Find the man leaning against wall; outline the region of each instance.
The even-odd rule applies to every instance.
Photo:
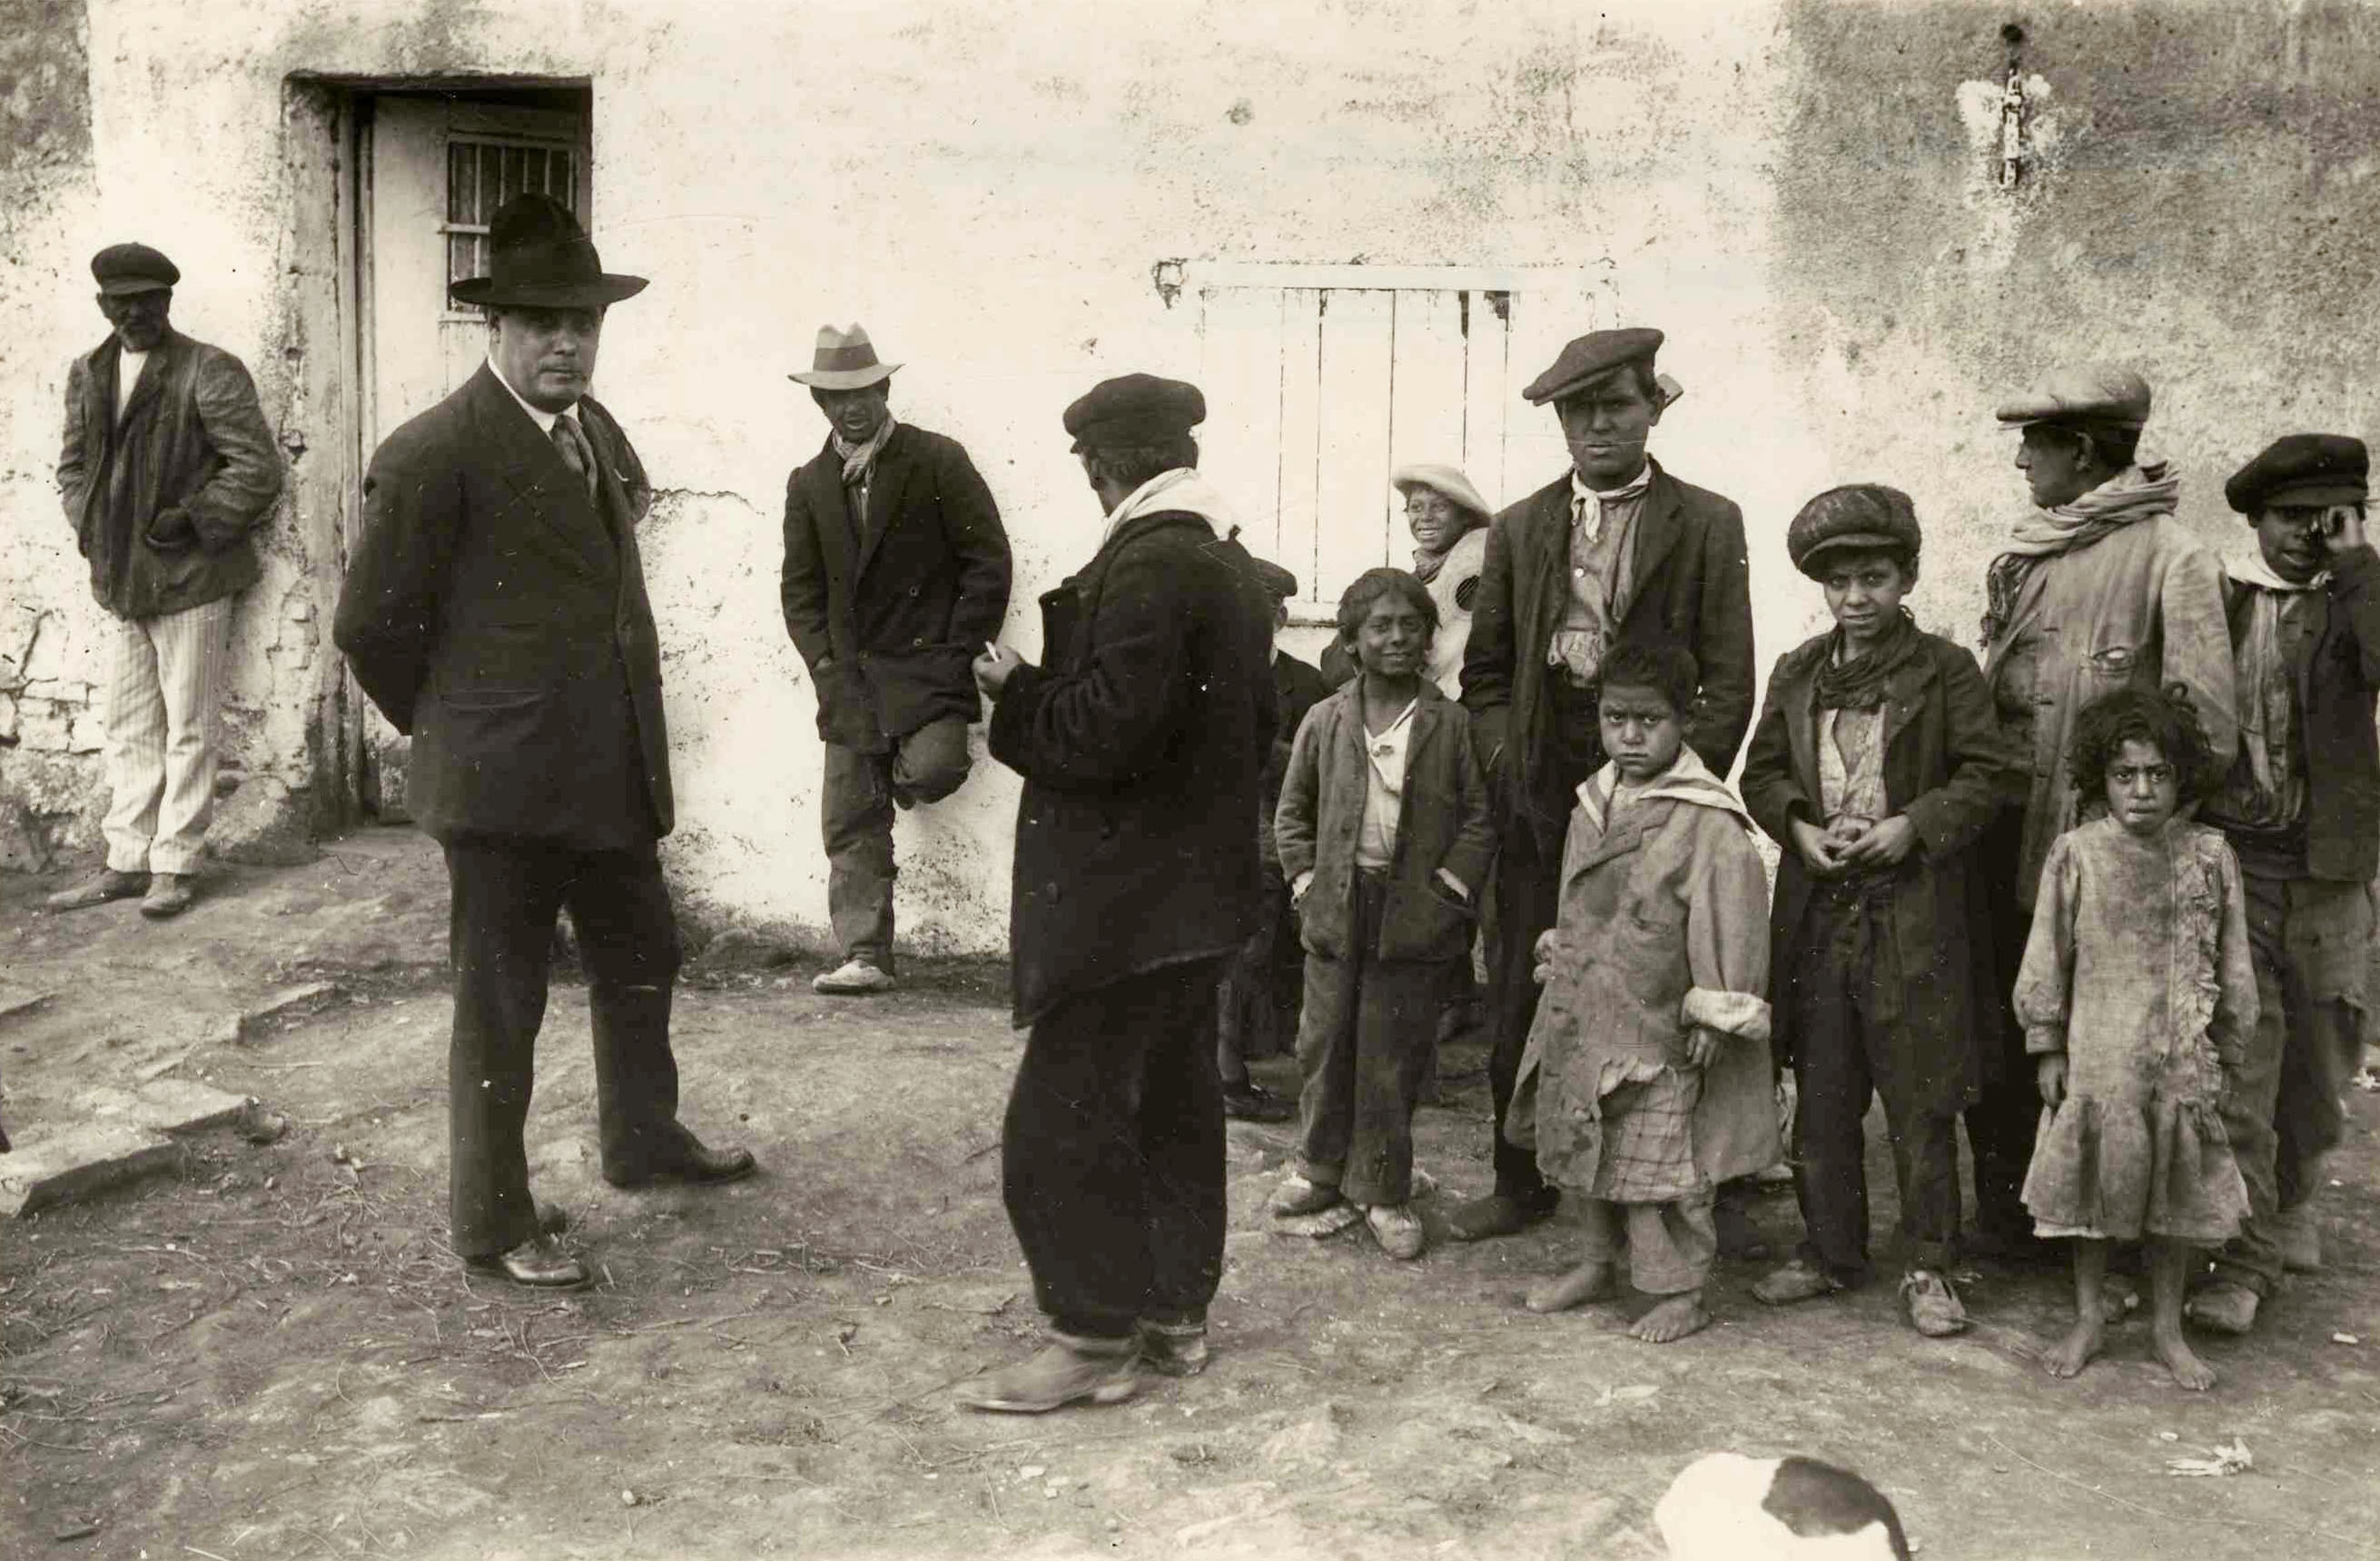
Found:
[[[89,567],[94,596],[113,617],[103,711],[105,774],[112,796],[104,820],[105,865],[100,873],[48,898],[51,911],[75,910],[140,895],[147,917],[173,917],[188,907],[212,812],[236,598],[261,575],[250,534],[279,496],[285,474],[249,372],[235,355],[176,332],[168,318],[179,271],[163,252],[128,242],[101,250],[91,263],[110,335],[70,366],[58,481],[67,518]]]

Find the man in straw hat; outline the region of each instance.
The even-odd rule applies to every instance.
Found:
[[[62,912],[140,895],[143,915],[167,918],[188,908],[214,800],[218,735],[236,600],[261,573],[249,534],[269,512],[283,485],[283,468],[248,371],[233,354],[176,333],[168,320],[178,268],[158,250],[132,242],[101,250],[91,264],[111,335],[71,365],[57,483],[98,601],[112,616],[103,761],[112,798],[103,824],[107,860],[99,874],[49,897],[48,909]]]
[[[995,700],[989,750],[1025,778],[1015,837],[1012,945],[1015,1018],[1031,1029],[1002,1130],[1003,1193],[1052,1341],[1033,1358],[963,1384],[959,1401],[978,1409],[1027,1413],[1131,1396],[1141,1360],[1165,1374],[1194,1374],[1207,1361],[1206,1311],[1220,1281],[1226,1227],[1224,1110],[1213,1051],[1221,965],[1255,927],[1260,886],[1255,821],[1278,711],[1267,656],[1274,604],[1251,558],[1232,536],[1229,506],[1195,469],[1205,399],[1195,385],[1136,373],[1103,382],[1068,408],[1062,421],[1106,518],[1099,548],[1081,569],[1043,598],[1045,665],[1033,667],[1002,646],[975,663],[978,684]]]
[[[1755,668],[1744,531],[1740,507],[1721,495],[1680,482],[1646,455],[1647,438],[1678,391],[1655,372],[1661,331],[1631,328],[1595,332],[1572,340],[1524,394],[1531,405],[1552,406],[1570,450],[1572,470],[1495,517],[1489,531],[1462,676],[1463,702],[1474,712],[1476,738],[1497,781],[1500,855],[1496,874],[1497,957],[1490,976],[1490,1086],[1496,1118],[1494,1192],[1454,1211],[1449,1230],[1459,1240],[1510,1235],[1550,1212],[1557,1197],[1528,1152],[1506,1137],[1503,1122],[1536,1007],[1535,942],[1556,920],[1561,850],[1576,789],[1605,765],[1598,714],[1601,659],[1618,641],[1660,638],[1691,652],[1702,677],[1684,738],[1716,775],[1728,773],[1751,722]]]
[[[710,1151],[681,1124],[668,1018],[681,953],[656,846],[674,823],[657,639],[634,532],[651,494],[637,455],[615,420],[588,395],[607,307],[645,288],[644,278],[607,274],[569,211],[534,193],[505,202],[491,223],[492,274],[453,284],[453,298],[487,310],[489,360],[458,391],[395,432],[373,455],[365,482],[365,522],[336,610],[335,639],[365,693],[413,743],[407,805],[448,860],[455,997],[450,1077],[452,1248],[469,1265],[530,1287],[583,1285],[588,1269],[552,1241],[562,1216],[531,1201],[523,1138],[557,911],[568,908],[589,979],[602,1176],[615,1186],[735,1180],[755,1168],[746,1150]]]
[[[819,330],[812,370],[789,376],[806,386],[831,427],[826,446],[788,477],[781,595],[787,629],[811,672],[825,756],[820,811],[829,865],[828,909],[843,962],[812,982],[821,994],[866,994],[893,987],[894,809],[940,800],[956,790],[970,771],[966,729],[981,707],[969,663],[1000,631],[1009,599],[1012,556],[994,500],[964,448],[952,439],[896,420],[889,409],[889,380],[899,365],[880,362],[867,333],[857,324]]]

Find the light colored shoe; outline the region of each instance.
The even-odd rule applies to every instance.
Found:
[[[854,957],[836,968],[813,978],[812,986],[815,993],[829,995],[866,995],[892,991],[898,983],[892,974],[868,959]]]
[[[1268,1212],[1276,1218],[1290,1218],[1315,1214],[1331,1209],[1342,1201],[1338,1187],[1318,1184],[1297,1173],[1292,1172],[1285,1177],[1268,1203]]]
[[[2278,1212],[2272,1218],[2273,1234],[2282,1256],[2285,1272],[2300,1274],[2320,1273],[2324,1267],[2318,1226],[2311,1203],[2303,1203],[2294,1209]]]
[[[1932,1271],[1917,1270],[1905,1274],[1898,1291],[1904,1314],[1915,1331],[1926,1337],[1947,1337],[1965,1331],[1970,1323],[1962,1305],[1948,1278]]]
[[[1113,1404],[1133,1396],[1139,1384],[1136,1367],[1139,1346],[1137,1338],[1095,1339],[1053,1334],[1051,1344],[1026,1360],[959,1384],[955,1398],[961,1407],[990,1412],[1044,1413],[1074,1403]]]
[[[1427,1238],[1423,1222],[1404,1204],[1374,1204],[1366,1209],[1366,1222],[1385,1253],[1397,1261],[1409,1261],[1418,1258],[1425,1249]]]
[[[140,896],[149,885],[150,874],[145,872],[121,872],[112,869],[104,869],[93,876],[48,896],[43,903],[46,911],[60,912],[89,908],[115,900]]]
[[[148,888],[140,907],[141,916],[154,920],[167,919],[180,914],[191,905],[195,897],[193,877],[186,873],[157,872],[151,875]]]
[[[2183,1312],[2188,1321],[2209,1332],[2235,1336],[2245,1335],[2252,1330],[2261,1304],[2261,1296],[2249,1287],[2230,1281],[2219,1281],[2206,1286],[2187,1299]]]

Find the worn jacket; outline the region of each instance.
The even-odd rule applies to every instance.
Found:
[[[248,371],[233,354],[170,330],[147,357],[120,419],[115,415],[120,345],[115,335],[72,363],[68,373],[63,445],[56,473],[67,521],[75,528],[97,601],[119,617],[143,618],[183,610],[243,591],[261,573],[250,533],[270,511],[282,488],[285,471]]]
[[[1367,743],[1357,681],[1337,690],[1313,708],[1297,733],[1274,824],[1282,875],[1292,883],[1310,869],[1316,876],[1299,906],[1304,946],[1322,957],[1344,960],[1360,953],[1383,960],[1454,960],[1468,955],[1476,905],[1495,844],[1485,782],[1473,751],[1466,712],[1425,679],[1408,736],[1401,811],[1376,948],[1359,951],[1350,945],[1354,917],[1355,850],[1368,784]],[[1460,899],[1436,876],[1442,870],[1463,883],[1471,898]]]
[[[2154,690],[2177,680],[2186,686],[2210,741],[2218,774],[2228,768],[2237,742],[2233,667],[2216,556],[2168,515],[2133,522],[2083,547],[2041,561],[2020,591],[2010,620],[1985,650],[1985,677],[1998,701],[2012,647],[2028,640],[2034,649],[2033,773],[2016,884],[2023,905],[2032,905],[2051,841],[2076,823],[2079,800],[2067,767],[2074,726],[2082,708],[2100,695],[2128,687]]]
[[[1024,777],[1015,841],[1011,934],[1015,1018],[1028,1025],[1064,999],[1169,965],[1228,954],[1254,931],[1259,894],[1257,828],[1261,772],[1278,721],[1267,650],[1275,609],[1244,549],[1194,513],[1160,509],[1120,525],[1082,570],[1042,596],[1044,665],[1017,667],[995,705],[987,738],[990,754]]]
[[[362,689],[398,730],[413,736],[407,806],[425,832],[443,841],[475,832],[554,839],[585,849],[643,849],[671,829],[674,816],[657,637],[634,531],[650,504],[646,474],[620,425],[591,398],[577,405],[600,475],[596,501],[492,369],[483,365],[459,390],[395,431],[373,455],[366,476],[364,524],[338,602],[334,635]]]
[[[1011,554],[995,502],[961,445],[944,436],[905,423],[895,425],[876,458],[864,521],[853,516],[832,440],[787,479],[781,592],[786,628],[813,676],[821,739],[867,751],[885,751],[892,742],[947,715],[975,720],[980,708],[970,663],[1000,633],[1011,591]]]
[[[1909,818],[1919,843],[1897,871],[1865,891],[1883,901],[1888,931],[1869,1018],[1894,1034],[1920,1099],[1964,1104],[1996,1071],[2004,1043],[2003,994],[1998,992],[1983,875],[1973,849],[1981,833],[2002,808],[2021,804],[2026,793],[2024,767],[2004,740],[1978,666],[1971,652],[1945,638],[1921,633],[1921,651],[1891,675],[1883,709],[1883,778],[1888,812]],[[1824,825],[1817,746],[1824,733],[1815,682],[1834,647],[1832,632],[1810,640],[1778,661],[1745,759],[1740,786],[1751,816],[1782,848],[1770,921],[1771,968],[1778,975],[1771,1045],[1781,1062],[1791,1064],[1803,1039],[1794,1030],[1791,983],[1818,953],[1801,941],[1815,880],[1792,844],[1791,823],[1797,819]]]
[[[1766,876],[1741,805],[1690,750],[1670,771],[1618,812],[1608,811],[1615,774],[1609,766],[1578,788],[1564,850],[1557,925],[1540,945],[1540,958],[1552,969],[1538,1003],[1504,1127],[1512,1141],[1533,1147],[1547,1177],[1567,1186],[1590,1187],[1601,1143],[1601,1101],[1631,1074],[1684,1067],[1687,1039],[1699,1029],[1718,1038],[1691,1123],[1694,1165],[1712,1184],[1758,1171],[1777,1160],[1779,1138],[1770,1061]]]
[[[2380,740],[2375,740],[2375,693],[2380,693],[2380,556],[2368,545],[2333,557],[2330,580],[2318,594],[2320,621],[2313,630],[2313,648],[2298,681],[2297,702],[2307,781],[2306,854],[2308,876],[2330,882],[2370,883],[2380,872]],[[2224,586],[2229,638],[2236,645],[2244,632],[2251,596],[2257,588],[2226,577]]]
[[[1463,703],[1472,712],[1484,755],[1501,776],[1516,807],[1547,834],[1559,831],[1571,801],[1550,773],[1554,714],[1547,691],[1547,653],[1568,602],[1571,484],[1567,474],[1497,515],[1490,527],[1462,673]],[[1619,640],[1663,635],[1694,652],[1701,671],[1702,692],[1688,723],[1686,741],[1721,776],[1733,763],[1753,714],[1755,669],[1744,533],[1741,509],[1723,496],[1678,481],[1657,463],[1640,509],[1630,579],[1614,602]]]

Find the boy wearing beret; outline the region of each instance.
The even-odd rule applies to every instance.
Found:
[[[2311,1205],[2325,1155],[2341,1138],[2340,1095],[2361,1055],[2374,919],[2370,884],[2380,866],[2380,745],[2374,742],[2375,689],[2380,689],[2380,561],[2364,535],[2368,456],[2355,438],[2307,433],[2280,438],[2228,480],[2225,497],[2256,531],[2257,555],[2228,567],[2224,591],[2240,717],[2240,745],[2226,781],[2201,815],[2226,834],[2241,868],[2261,1018],[2225,1107],[2225,1126],[2248,1188],[2252,1214],[2187,1311],[2192,1322],[2219,1333],[2246,1334],[2288,1269],[2313,1269],[2320,1260]]]
[[[1837,626],[1779,659],[1745,760],[1742,793],[1754,818],[1784,849],[1771,914],[1775,1050],[1796,1073],[1795,1187],[1807,1234],[1798,1255],[1755,1286],[1756,1299],[1777,1306],[1815,1299],[1863,1283],[1871,1275],[1863,1123],[1872,1094],[1881,1093],[1894,1152],[1905,1263],[1900,1299],[1911,1325],[1930,1337],[1961,1332],[1966,1316],[1949,1278],[1961,1221],[1955,1130],[1961,1111],[1974,1102],[2000,1050],[1976,840],[2000,808],[2022,799],[2024,776],[2005,745],[1981,671],[1967,650],[1920,628],[1900,603],[1915,580],[1923,536],[1909,496],[1894,488],[1863,483],[1827,491],[1805,504],[1788,531],[1792,563],[1820,584]]]

